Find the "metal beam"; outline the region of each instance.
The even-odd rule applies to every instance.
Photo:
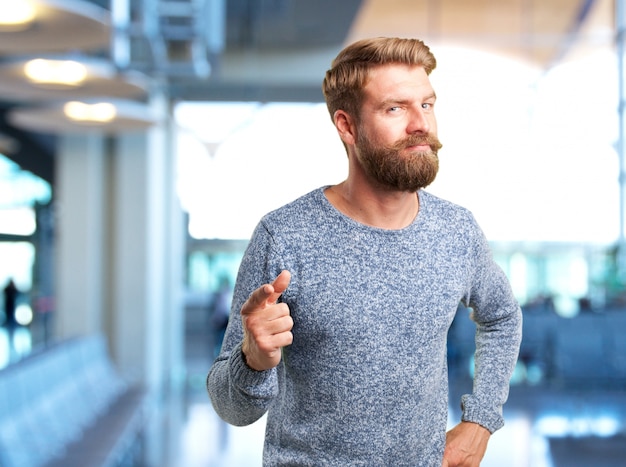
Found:
[[[617,260],[618,276],[622,281],[626,280],[626,236],[625,232],[626,226],[626,112],[626,84],[625,80],[626,72],[625,68],[626,64],[626,6],[623,1],[619,0],[615,2],[616,14],[616,42],[618,65],[619,105],[618,104],[619,123],[618,142],[617,146],[619,162],[619,230],[617,250]]]

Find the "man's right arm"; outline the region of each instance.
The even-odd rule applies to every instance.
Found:
[[[264,415],[273,400],[278,394],[278,372],[275,364],[280,365],[280,351],[272,350],[273,345],[280,348],[289,342],[291,321],[286,304],[275,302],[289,283],[289,273],[278,274],[281,269],[275,262],[271,237],[263,226],[259,225],[252,238],[241,264],[234,293],[231,314],[222,346],[222,351],[213,364],[207,377],[207,389],[212,403],[218,415],[228,423],[238,426],[251,424]],[[290,328],[283,337],[269,338],[266,331],[278,330],[281,326]],[[272,281],[272,274],[277,277]],[[268,314],[273,319],[267,319]]]

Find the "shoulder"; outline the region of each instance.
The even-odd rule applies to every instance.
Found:
[[[295,242],[302,242],[311,237],[320,237],[335,224],[332,218],[332,213],[328,208],[329,204],[326,200],[324,194],[325,186],[314,190],[264,215],[257,224],[251,239],[252,243],[260,242],[285,245]]]
[[[483,251],[487,246],[487,241],[482,229],[471,211],[467,208],[424,191],[420,191],[420,202],[421,228],[428,232],[429,237],[441,241],[452,242],[469,251]]]
[[[325,187],[320,187],[270,212],[263,216],[260,223],[269,230],[273,231],[277,229],[283,230],[298,229],[304,226],[308,226],[317,225],[323,223],[328,213],[328,205],[324,193]]]
[[[421,208],[432,220],[450,223],[453,222],[470,222],[475,224],[476,222],[471,211],[465,207],[439,197],[420,189],[419,196]]]

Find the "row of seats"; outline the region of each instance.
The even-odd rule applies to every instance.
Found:
[[[559,384],[572,384],[602,387],[614,385],[621,386],[626,382],[626,341],[623,336],[626,325],[626,311],[608,310],[603,312],[584,312],[572,318],[564,318],[559,316],[529,313],[525,314],[524,335],[521,352],[522,357],[539,363],[543,366],[550,381]]]
[[[626,328],[626,310],[607,310],[600,312],[584,312],[572,318],[561,317],[550,311],[523,311],[523,336],[520,352],[520,360],[529,368],[533,367],[541,370],[541,382],[547,384],[606,387],[626,385],[626,340],[623,335]],[[450,331],[449,342],[452,352],[463,365],[470,361],[475,349],[474,342],[475,327],[469,318],[469,310],[460,309]]]
[[[104,335],[92,335],[73,339],[55,344],[22,360],[0,371],[0,463],[2,467],[77,466],[119,466],[131,455],[141,438],[142,428],[148,416],[146,395],[142,388],[129,385],[119,376],[110,359]]]

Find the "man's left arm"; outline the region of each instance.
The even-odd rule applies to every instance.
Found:
[[[517,362],[521,340],[522,322],[522,315],[520,307],[512,292],[509,282],[502,270],[489,257],[490,265],[485,266],[474,290],[469,304],[472,309],[471,317],[476,325],[473,392],[463,396],[461,401],[463,421],[478,423],[492,433],[504,426],[502,408],[508,397],[511,376]]]
[[[462,412],[462,422],[451,430],[447,435],[446,454],[449,460],[445,467],[468,466],[478,466],[485,452],[489,436],[504,425],[502,408],[508,397],[510,380],[517,361],[521,339],[522,315],[520,307],[512,292],[508,279],[500,267],[494,262],[487,241],[481,233],[475,252],[476,266],[474,281],[466,304],[472,308],[471,318],[476,324],[476,342],[473,390],[471,394],[464,395],[461,400]]]

